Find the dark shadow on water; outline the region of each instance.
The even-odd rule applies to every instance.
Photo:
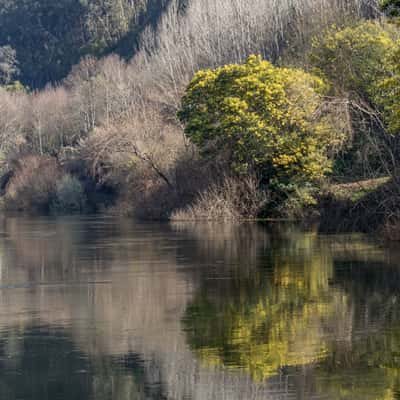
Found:
[[[0,399],[49,400],[67,399],[71,400],[104,399],[126,400],[131,399],[163,399],[161,384],[149,382],[144,365],[144,361],[137,354],[128,354],[120,358],[99,356],[92,358],[84,354],[76,348],[73,340],[64,329],[47,326],[36,327],[32,326],[21,330],[3,332],[0,343]]]

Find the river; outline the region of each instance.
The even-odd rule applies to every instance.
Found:
[[[139,224],[129,220],[103,217],[32,218],[31,217],[0,217],[0,400],[129,400],[133,399],[210,400],[302,399],[307,400],[386,400],[400,398],[400,251],[358,234],[322,235],[312,228],[305,230],[289,224],[264,225],[245,223],[236,225],[211,223]]]

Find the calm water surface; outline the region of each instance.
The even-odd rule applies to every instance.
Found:
[[[0,400],[40,400],[223,399],[387,400],[400,398],[400,250],[385,248],[372,240],[359,235],[326,236],[288,226],[197,224],[136,224],[130,221],[107,218],[79,218],[40,219],[4,217],[0,221]]]

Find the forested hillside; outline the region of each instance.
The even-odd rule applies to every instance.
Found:
[[[202,3],[197,0],[64,0],[58,1],[42,0],[0,0],[0,47],[12,50],[15,54],[19,69],[18,80],[31,88],[44,87],[49,81],[53,83],[65,77],[82,56],[87,55],[103,56],[112,52],[119,54],[129,59],[137,52],[141,34],[147,29],[156,27],[164,14],[171,14],[171,10],[179,14],[189,13],[187,17],[179,21],[180,25],[194,23],[191,34],[202,34],[204,29],[209,29],[208,34],[216,38],[218,34],[226,35],[229,27],[233,39],[245,29],[254,29],[247,38],[253,40],[265,30],[276,36],[270,38],[270,43],[265,42],[257,50],[263,50],[264,45],[271,45],[275,40],[275,46],[281,46],[285,36],[291,33],[304,34],[303,29],[310,30],[306,17],[318,11],[320,6],[317,1],[285,0],[281,2],[264,1],[257,4],[235,0],[231,2],[208,2]],[[346,2],[338,3],[331,12],[339,14],[350,10],[367,15],[374,12],[374,5],[372,0],[356,0],[352,6]],[[292,29],[289,25],[291,18],[301,18],[302,26],[292,27],[299,32],[286,32]],[[202,21],[207,23],[201,27],[199,23],[207,14],[214,15],[216,26],[209,25],[210,21]],[[233,43],[225,44],[219,50],[228,52]],[[262,21],[270,24],[262,27]],[[183,27],[170,27],[177,30]],[[246,21],[252,25],[245,26]],[[220,28],[225,32],[217,32]],[[233,23],[244,24],[238,26]]]
[[[137,39],[141,32],[147,25],[156,24],[168,1],[160,0],[62,0],[58,1],[44,0],[0,0],[0,47],[10,47],[15,51],[20,72],[19,79],[26,85],[32,88],[42,87],[49,82],[54,82],[63,78],[68,74],[72,65],[76,64],[82,56],[89,54],[100,56],[115,51],[127,56],[133,55],[137,45]]]
[[[398,209],[397,173],[400,159],[399,132],[400,34],[398,16],[400,7],[397,0],[188,0],[153,1],[103,0],[90,1],[0,0],[0,107],[1,201],[5,209],[47,212],[96,211],[128,212],[142,218],[207,219],[232,219],[279,216],[302,218],[318,214],[332,221],[338,218],[342,222],[355,213],[359,228],[365,220],[365,210],[370,210],[369,225],[377,227],[384,221],[390,228]],[[342,184],[348,185],[350,195],[343,196]],[[382,196],[392,199],[382,203]]]

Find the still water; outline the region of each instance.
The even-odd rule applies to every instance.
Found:
[[[73,400],[190,399],[209,400],[232,399],[379,400],[400,399],[400,249],[389,249],[361,235],[319,235],[313,230],[304,231],[292,226],[197,224],[136,224],[127,220],[104,218],[78,218],[40,219],[4,217],[0,220],[0,400]]]

